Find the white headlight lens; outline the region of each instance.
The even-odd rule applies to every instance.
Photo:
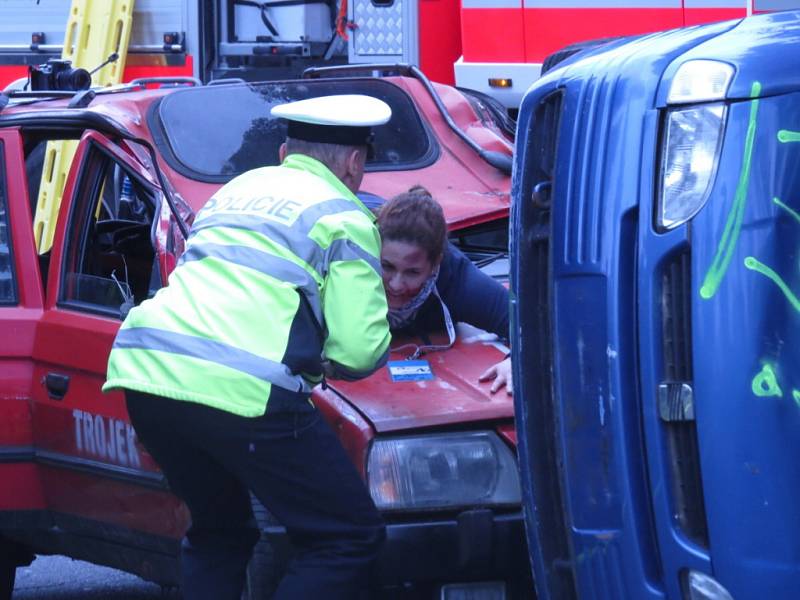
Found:
[[[520,488],[516,462],[512,453],[493,432],[477,432],[383,439],[377,439],[371,447],[367,467],[369,490],[379,509],[426,509],[468,506],[511,505],[519,504],[521,500]]]
[[[714,104],[682,109],[673,109],[668,113],[662,150],[661,183],[657,216],[659,229],[670,229],[687,221],[696,214],[707,200],[717,167],[727,108],[722,104]]]
[[[686,582],[687,600],[733,600],[731,594],[720,584],[716,580],[709,576],[697,571],[688,571],[686,578]]]
[[[672,80],[667,99],[668,104],[711,102],[724,99],[735,71],[733,66],[729,64],[710,60],[690,60],[680,66]]]

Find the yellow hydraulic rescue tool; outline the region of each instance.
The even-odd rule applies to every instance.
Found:
[[[134,0],[72,0],[63,47],[62,58],[71,61],[73,67],[91,71],[106,62],[114,52],[118,58],[109,62],[92,75],[92,86],[108,86],[121,83],[131,31]],[[66,141],[48,142],[34,223],[34,233],[39,254],[47,252],[51,247],[61,199],[67,175],[78,141]]]

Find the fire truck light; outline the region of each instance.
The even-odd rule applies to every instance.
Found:
[[[513,82],[511,78],[489,78],[488,81],[489,86],[493,88],[513,88]]]

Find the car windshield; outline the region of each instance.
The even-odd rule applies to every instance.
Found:
[[[374,155],[368,160],[367,171],[394,170],[407,170],[426,166],[435,160],[438,150],[410,98],[399,87],[385,80],[373,79],[333,79],[329,80],[304,80],[211,86],[181,90],[165,97],[151,115],[163,135],[158,144],[170,166],[187,176],[201,181],[224,182],[250,169],[279,163],[278,150],[286,135],[286,123],[270,116],[270,109],[278,104],[313,97],[341,93],[370,95],[388,103],[392,109],[392,117],[388,123],[375,128]]]

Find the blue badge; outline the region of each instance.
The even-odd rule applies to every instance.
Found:
[[[404,360],[400,361],[389,361],[387,364],[391,378],[393,382],[404,381],[430,380],[434,378],[429,362],[426,360]]]

